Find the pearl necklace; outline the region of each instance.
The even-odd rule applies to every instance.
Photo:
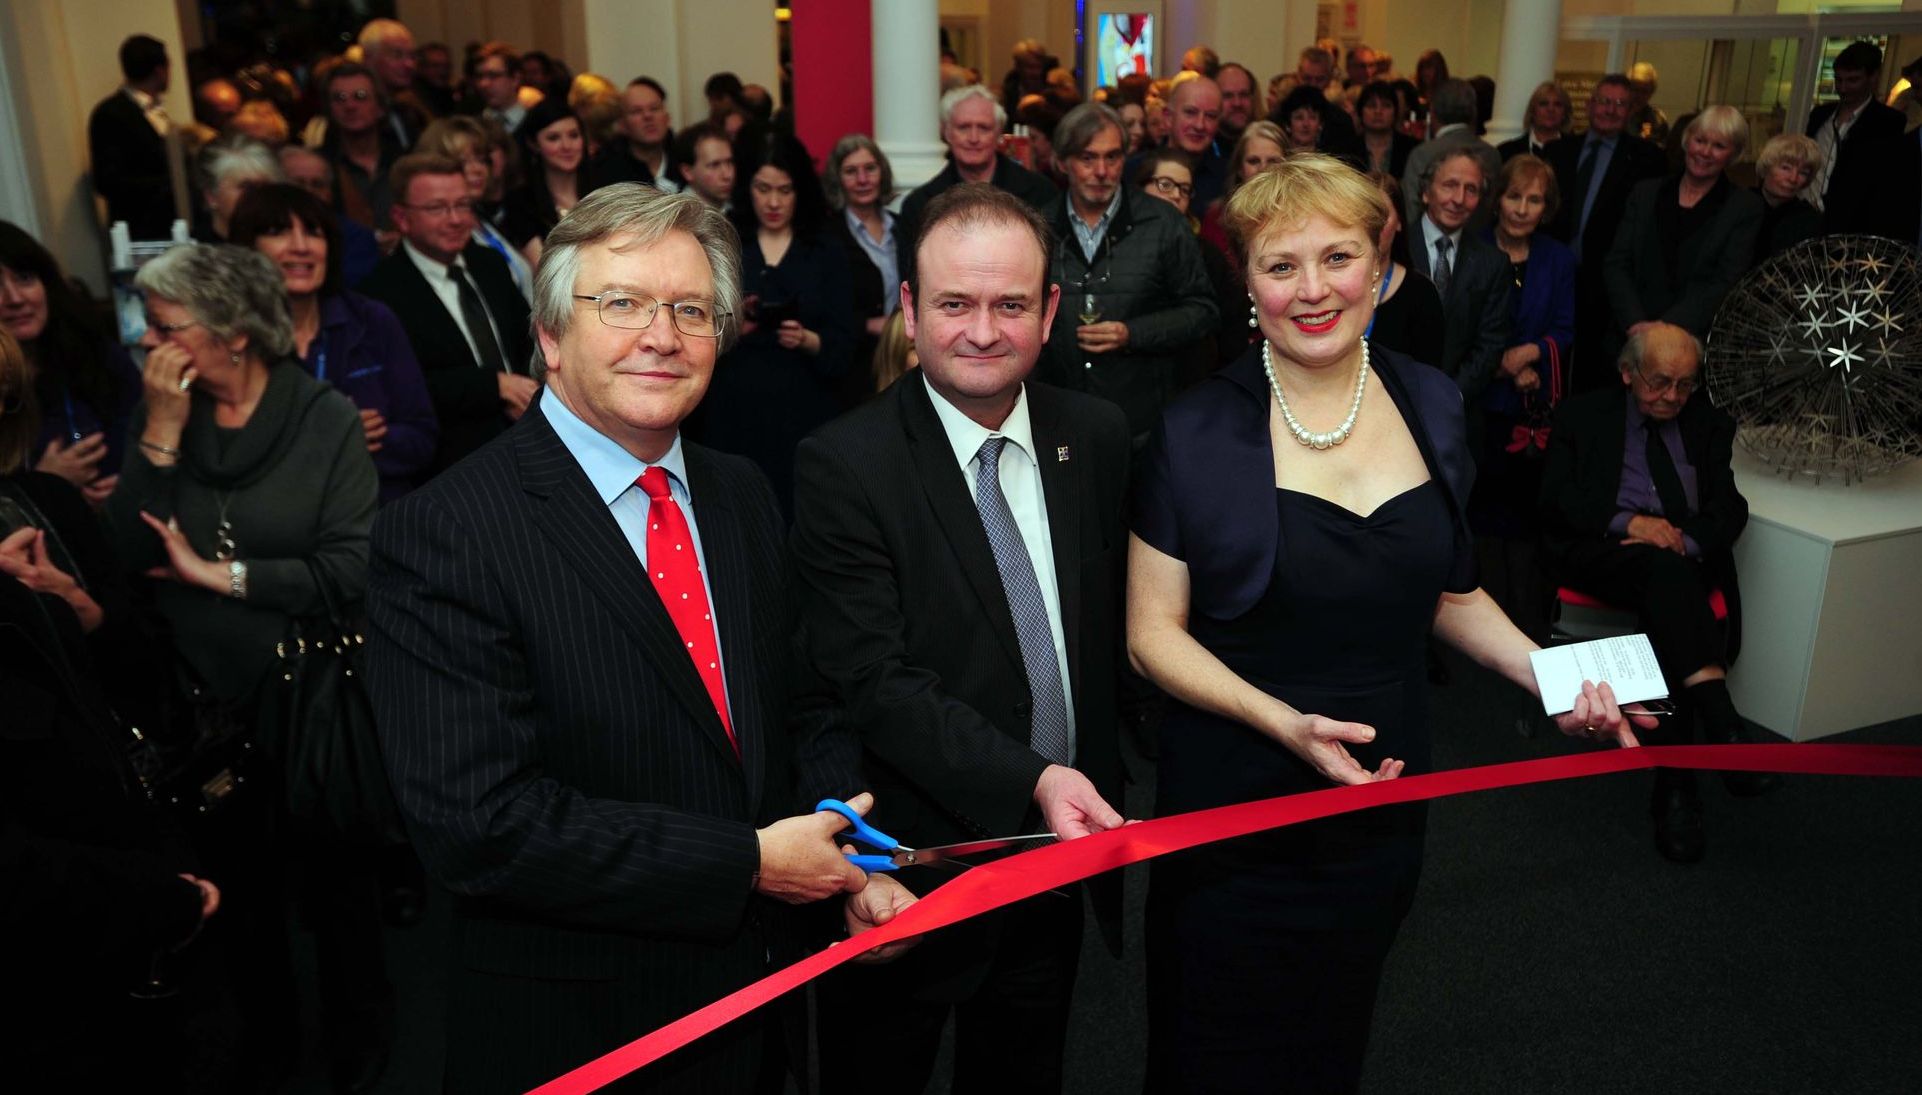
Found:
[[[1347,417],[1335,430],[1323,433],[1310,432],[1298,421],[1288,406],[1272,365],[1270,342],[1264,338],[1262,345],[1262,360],[1264,371],[1285,423],[1300,444],[1320,451],[1339,445],[1348,439],[1356,422],[1364,393],[1370,365],[1369,351],[1366,339],[1361,340],[1361,361],[1354,397]]]

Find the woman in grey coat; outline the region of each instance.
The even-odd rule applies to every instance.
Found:
[[[289,307],[278,270],[257,251],[226,245],[182,245],[149,262],[135,278],[146,299],[144,401],[132,417],[128,453],[107,511],[122,557],[130,567],[158,580],[154,604],[170,626],[180,660],[212,695],[246,719],[291,620],[359,604],[364,592],[378,483],[358,413],[346,396],[306,374],[290,356],[293,344]],[[281,838],[281,810],[271,778],[258,778],[196,833],[208,871],[227,896],[223,946],[233,964],[251,1080],[268,1087],[284,1075],[299,1048],[281,874],[287,860],[298,866],[318,950],[324,1032],[339,1081],[352,1088],[383,1063],[392,1004],[380,949],[379,895],[371,870],[345,849]]]

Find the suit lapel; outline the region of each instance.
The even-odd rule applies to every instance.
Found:
[[[900,394],[900,409],[918,479],[933,512],[1002,644],[1015,665],[1024,665],[1008,602],[981,519],[973,499],[968,496],[965,476],[955,462],[953,447],[937,416],[921,374],[916,369],[893,386]]]
[[[720,639],[731,721],[748,785],[750,816],[757,816],[764,787],[766,739],[760,730],[766,719],[781,717],[781,713],[767,711],[767,701],[756,685],[761,678],[754,633],[755,616],[750,595],[750,578],[739,565],[745,554],[746,533],[740,512],[715,478],[707,453],[684,443],[689,482]]]
[[[1073,458],[1078,438],[1052,398],[1031,383],[1026,390],[1044,496],[1070,677],[1076,697],[1082,695],[1079,679],[1080,658],[1079,611],[1082,594],[1080,578],[1082,500],[1093,496],[1084,472],[1090,455],[1083,446],[1082,461],[1077,464]]]
[[[385,261],[394,262],[399,285],[403,286],[405,294],[412,298],[410,308],[431,331],[425,333],[431,336],[430,349],[444,347],[442,360],[468,368],[478,368],[478,363],[458,323],[449,312],[445,304],[408,255],[398,250]]]
[[[673,696],[687,709],[705,737],[731,757],[736,755],[703,684],[651,582],[619,526],[537,405],[530,408],[516,432],[524,490],[541,500],[535,509],[536,521],[557,552],[619,622],[640,649],[644,661],[657,673]]]

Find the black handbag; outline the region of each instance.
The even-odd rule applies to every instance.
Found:
[[[260,702],[260,741],[281,774],[287,816],[298,831],[330,841],[371,848],[404,841],[397,807],[378,746],[371,705],[362,678],[364,639],[358,626],[339,610],[324,580],[315,575],[328,607],[324,616],[293,619],[276,652],[278,660],[264,684]]]

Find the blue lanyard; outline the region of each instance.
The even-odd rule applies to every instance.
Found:
[[[83,436],[77,425],[71,394],[63,391],[63,399],[68,427],[71,442],[79,442]]]
[[[315,360],[314,373],[316,379],[326,381],[328,351],[326,331],[323,329],[316,338],[317,352]]]
[[[1372,337],[1372,331],[1379,313],[1379,309],[1391,283],[1394,266],[1391,259],[1377,292],[1377,299],[1369,323],[1364,331],[1364,338]]]

